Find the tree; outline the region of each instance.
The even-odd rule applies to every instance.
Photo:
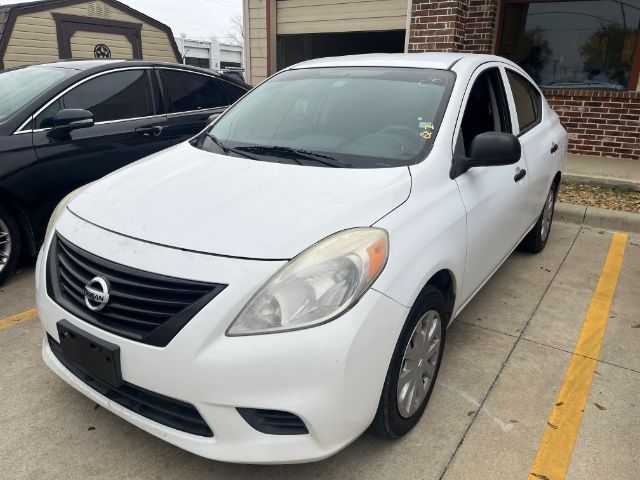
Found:
[[[593,80],[596,77],[601,76],[605,82],[617,83],[624,86],[628,83],[632,60],[633,51],[637,30],[633,29],[628,29],[618,24],[608,24],[600,26],[581,47],[580,51],[584,65],[584,69],[589,79]]]
[[[243,20],[241,15],[235,15],[231,20],[231,25],[228,31],[227,35],[231,43],[235,45],[244,45],[244,29]]]

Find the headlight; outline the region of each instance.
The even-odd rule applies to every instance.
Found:
[[[311,327],[330,321],[345,312],[364,294],[384,269],[388,256],[389,244],[387,231],[376,228],[355,228],[331,235],[303,252],[286,265],[262,287],[244,308],[228,329],[227,336],[271,333]]]
[[[52,233],[54,227],[58,219],[64,211],[67,205],[77,196],[92,183],[89,183],[78,188],[67,195],[61,200],[54,210],[52,214],[48,223],[46,232],[45,239],[49,239],[50,233]]]

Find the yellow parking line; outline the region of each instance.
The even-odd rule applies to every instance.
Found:
[[[28,320],[36,316],[37,316],[37,312],[36,308],[32,308],[32,309],[22,312],[12,316],[10,316],[0,320],[0,330],[4,329],[23,321]]]
[[[531,468],[529,476],[529,480],[560,480],[565,477],[574,448],[586,402],[588,397],[607,324],[610,310],[624,256],[628,235],[617,233],[612,238],[610,248],[573,354],[548,422],[535,459]]]

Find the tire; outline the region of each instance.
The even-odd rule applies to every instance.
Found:
[[[536,223],[519,245],[519,249],[533,253],[540,253],[545,248],[551,229],[555,208],[555,204],[558,186],[555,182],[550,188],[544,205],[541,213]]]
[[[19,226],[12,215],[0,204],[0,285],[2,285],[11,275],[15,270],[21,251],[21,238]]]
[[[385,380],[378,408],[370,430],[376,434],[392,438],[398,438],[410,431],[418,422],[422,416],[432,392],[440,366],[444,347],[448,317],[445,299],[440,291],[428,286],[412,309],[402,330],[395,348]],[[433,344],[436,349],[430,357],[424,355],[421,360],[414,360],[404,357],[410,355],[412,349],[421,346],[415,340],[421,337],[414,337],[418,327],[431,326],[433,311],[438,315],[436,321],[439,325],[437,347],[432,340],[423,344]],[[412,400],[406,401],[409,395],[411,381],[404,381],[400,385],[401,369],[405,380],[411,375],[409,371],[419,371],[415,373],[422,381],[424,398],[420,401]],[[426,365],[428,360],[432,375],[425,374],[424,369],[421,365]],[[401,392],[405,392],[405,401],[401,401]],[[430,378],[428,385],[425,385],[425,375]],[[411,365],[418,365],[412,369],[407,367]],[[417,348],[418,351],[424,352],[424,348]]]

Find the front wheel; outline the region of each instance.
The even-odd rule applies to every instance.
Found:
[[[545,248],[549,235],[553,219],[557,190],[558,186],[554,183],[551,187],[546,198],[544,206],[539,218],[535,225],[523,240],[520,245],[520,249],[534,253],[539,253]]]
[[[394,438],[404,435],[418,423],[425,409],[431,395],[439,369],[442,357],[446,332],[446,310],[444,296],[437,290],[428,286],[419,302],[412,310],[399,338],[387,374],[376,415],[370,429],[377,434]]]
[[[6,281],[16,268],[21,249],[21,239],[18,225],[12,215],[0,204],[0,285]]]

